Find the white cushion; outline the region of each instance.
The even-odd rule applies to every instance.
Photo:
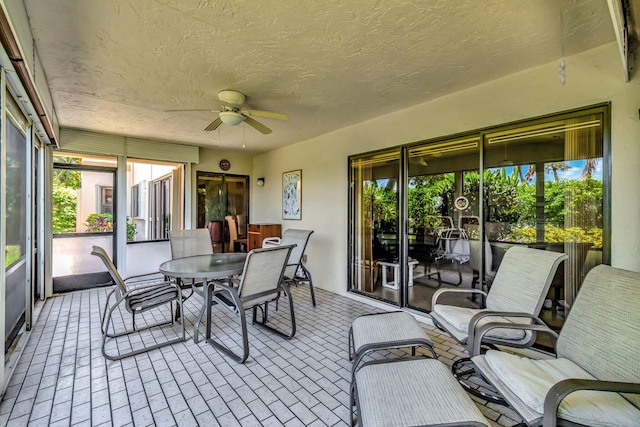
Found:
[[[570,360],[564,358],[535,360],[495,350],[489,350],[485,356],[486,361],[496,374],[523,403],[542,415],[544,411],[544,399],[551,387],[562,380],[569,379],[597,379]],[[574,422],[590,426],[640,426],[640,410],[617,393],[594,391],[579,391],[570,394],[561,402],[559,409],[559,417]]]
[[[469,325],[472,318],[476,314],[488,310],[482,309],[475,309],[453,306],[442,304],[437,304],[433,307],[433,311],[461,332],[468,334]],[[494,329],[488,332],[485,336],[487,337],[505,339],[517,341],[522,340],[525,336],[525,331],[513,329],[504,329]],[[489,316],[482,319],[478,323],[478,327],[491,322],[513,323],[508,319],[498,316]]]

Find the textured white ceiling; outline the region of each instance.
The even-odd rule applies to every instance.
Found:
[[[606,0],[432,0],[428,1],[380,0],[269,1],[265,0],[25,0],[38,52],[43,63],[61,126],[132,136],[230,148],[264,151],[294,143],[404,108],[543,63],[559,59],[563,51],[568,56],[615,40]],[[291,117],[288,122],[257,118],[275,131],[265,136],[244,124],[236,127],[221,126],[220,131],[204,132],[204,128],[216,117],[212,112],[164,112],[169,109],[218,108],[217,92],[224,89],[236,89],[248,95],[245,107],[283,113]]]

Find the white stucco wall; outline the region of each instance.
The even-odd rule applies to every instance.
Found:
[[[612,265],[640,272],[640,191],[637,184],[640,180],[640,167],[636,166],[640,158],[640,77],[624,82],[617,45],[611,44],[567,59],[565,86],[559,83],[557,61],[443,97],[439,99],[255,157],[252,176],[266,178],[265,186],[259,189],[252,180],[251,216],[253,222],[282,222],[284,231],[288,228],[314,229],[308,248],[308,264],[316,286],[344,294],[347,287],[347,156],[353,154],[510,122],[609,101],[612,107]],[[282,194],[281,173],[292,169],[302,169],[302,221],[283,221],[281,215]]]

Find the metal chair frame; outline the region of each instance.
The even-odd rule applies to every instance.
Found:
[[[173,314],[173,299],[182,314],[182,295],[180,286],[171,282],[165,282],[139,286],[129,289],[126,284],[127,280],[144,277],[148,277],[158,274],[154,273],[132,276],[126,279],[122,279],[113,263],[105,251],[97,246],[93,246],[92,255],[98,256],[104,263],[115,284],[114,288],[110,291],[106,299],[101,320],[102,343],[101,348],[102,355],[109,360],[118,360],[169,345],[186,341],[186,335],[183,315],[179,316],[183,334],[174,339],[128,352],[115,355],[111,355],[106,352],[106,343],[108,338],[116,338],[149,329],[174,323]],[[174,297],[161,299],[157,302],[136,310],[131,310],[130,299],[148,290],[166,290],[170,287],[175,289],[176,293]],[[136,328],[136,313],[142,313],[169,303],[171,320],[150,325],[140,328]],[[126,310],[132,315],[132,330],[126,329],[122,332],[116,332],[110,333],[109,329],[114,311],[119,308],[124,301]],[[115,304],[109,305],[112,295],[116,297]]]

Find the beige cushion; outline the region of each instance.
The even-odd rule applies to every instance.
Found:
[[[470,322],[473,316],[479,313],[488,310],[474,309],[440,304],[436,304],[432,310],[462,333],[467,334]],[[485,335],[488,337],[505,339],[517,341],[525,338],[525,331],[512,329],[493,329]],[[481,319],[477,326],[492,322],[513,323],[508,319],[498,316],[490,316]]]
[[[596,379],[567,358],[535,360],[495,350],[489,350],[485,356],[487,362],[496,375],[526,404],[542,415],[544,410],[544,398],[553,385],[565,379]],[[640,410],[634,406],[617,393],[594,391],[580,391],[569,394],[559,406],[559,417],[571,421],[590,426],[640,426]]]

